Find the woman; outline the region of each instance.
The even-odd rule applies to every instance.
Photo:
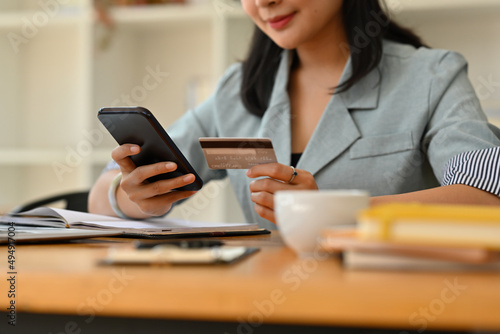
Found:
[[[487,123],[466,73],[467,62],[457,53],[427,49],[417,36],[391,21],[383,12],[377,0],[242,0],[243,8],[257,26],[251,51],[245,62],[232,66],[222,78],[214,95],[196,109],[188,112],[167,131],[205,181],[229,177],[247,220],[271,229],[274,222],[273,195],[277,190],[304,189],[366,189],[373,195],[372,204],[394,201],[413,201],[443,203],[500,204],[498,149],[500,131]],[[90,193],[90,211],[105,214],[115,214],[137,218],[163,215],[169,211],[173,203],[191,196],[193,192],[171,192],[174,188],[193,182],[193,175],[148,184],[143,181],[151,176],[175,170],[176,166],[168,162],[136,168],[128,157],[137,153],[140,147],[124,144],[112,151],[112,156],[116,164],[103,173]],[[198,142],[198,137],[271,137],[279,163],[259,165],[245,172],[240,170],[209,170]],[[111,203],[106,199],[111,184]]]

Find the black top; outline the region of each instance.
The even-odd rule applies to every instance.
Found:
[[[302,153],[292,153],[291,156],[291,166],[297,166],[298,163],[301,157]]]

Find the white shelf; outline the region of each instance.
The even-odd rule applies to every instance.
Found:
[[[211,8],[207,5],[196,5],[171,4],[167,5],[133,6],[115,7],[110,9],[110,16],[117,25],[122,26],[138,26],[142,27],[159,26],[169,24],[173,24],[199,22],[209,21],[211,18]]]
[[[159,5],[114,7],[110,9],[110,15],[114,22],[120,27],[127,27],[143,29],[158,28],[170,25],[190,25],[204,23],[209,23],[213,20],[234,19],[244,18],[247,17],[239,3],[219,0],[211,4],[173,4]]]
[[[64,163],[69,155],[78,154],[73,152],[71,154],[67,151],[55,149],[0,149],[0,166],[13,166],[20,165],[27,166],[46,165],[50,165],[55,162],[59,162]],[[96,149],[87,155],[81,156],[82,161],[90,162],[100,165],[105,164],[111,160],[111,150],[107,149]]]
[[[397,0],[393,1],[388,1],[387,3],[390,10],[398,12],[409,12],[420,11],[424,12],[431,11],[458,11],[465,12],[471,10],[492,10],[490,9],[499,10],[500,8],[500,1],[496,0]]]
[[[52,149],[0,149],[0,166],[13,166],[20,165],[27,166],[46,165],[50,165],[55,162],[59,162],[64,163],[70,154],[72,156],[77,153],[72,152],[71,154],[64,150]],[[85,161],[97,165],[102,165],[108,163],[111,159],[111,149],[94,149],[88,154],[81,156],[82,161]]]
[[[159,5],[137,6],[119,6],[110,8],[110,16],[117,25],[134,28],[142,28],[161,27],[167,25],[192,24],[205,23],[215,19],[235,18],[236,19],[246,17],[246,15],[241,7],[238,3],[232,3],[228,1],[216,1],[213,5],[209,4],[175,4]],[[0,12],[0,29],[20,28],[24,26],[28,20],[32,24],[36,23],[32,16],[36,15],[44,17],[48,17],[47,23],[43,23],[42,26],[51,25],[78,24],[80,19],[84,18],[88,11],[83,8],[77,7],[62,8],[56,16],[52,17],[41,11],[24,11]]]
[[[62,25],[77,25],[81,24],[82,20],[87,19],[86,13],[80,10],[72,10],[59,13],[60,14],[53,17],[45,16],[49,19],[40,22],[33,20],[34,12],[28,11],[9,13],[0,13],[0,29],[15,29],[17,30],[25,27],[29,24],[37,29],[42,29],[47,26],[50,27]]]
[[[65,157],[65,153],[61,151],[57,150],[44,150],[22,149],[0,149],[0,165],[3,166],[30,165],[45,165],[50,164],[55,161],[64,161]]]

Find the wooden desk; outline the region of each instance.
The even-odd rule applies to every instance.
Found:
[[[226,333],[249,333],[265,324],[321,325],[322,326],[388,328],[400,330],[500,330],[500,275],[496,273],[421,273],[344,271],[337,258],[300,259],[283,246],[277,233],[266,236],[227,238],[228,244],[259,245],[261,251],[234,265],[180,266],[105,266],[97,264],[110,247],[130,247],[130,241],[52,245],[20,245],[16,246],[17,287],[16,310],[21,323],[23,313],[38,314],[80,315],[78,326],[85,326],[95,320],[92,316],[156,319],[167,319],[230,322],[232,326]],[[2,278],[0,306],[3,311],[8,307],[7,287]],[[8,250],[3,246],[0,250],[3,254],[0,269],[4,276],[8,272],[6,255]],[[73,329],[64,331],[63,323],[52,332],[80,333]],[[0,330],[6,326],[7,321],[4,312],[0,325]]]

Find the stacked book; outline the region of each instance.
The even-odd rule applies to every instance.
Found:
[[[341,253],[344,267],[351,269],[386,269],[409,270],[495,270],[500,270],[500,208],[492,206],[468,206],[404,203],[396,203],[372,207],[362,212],[359,217],[357,229],[351,231],[327,230],[321,236],[321,246],[325,251]]]

